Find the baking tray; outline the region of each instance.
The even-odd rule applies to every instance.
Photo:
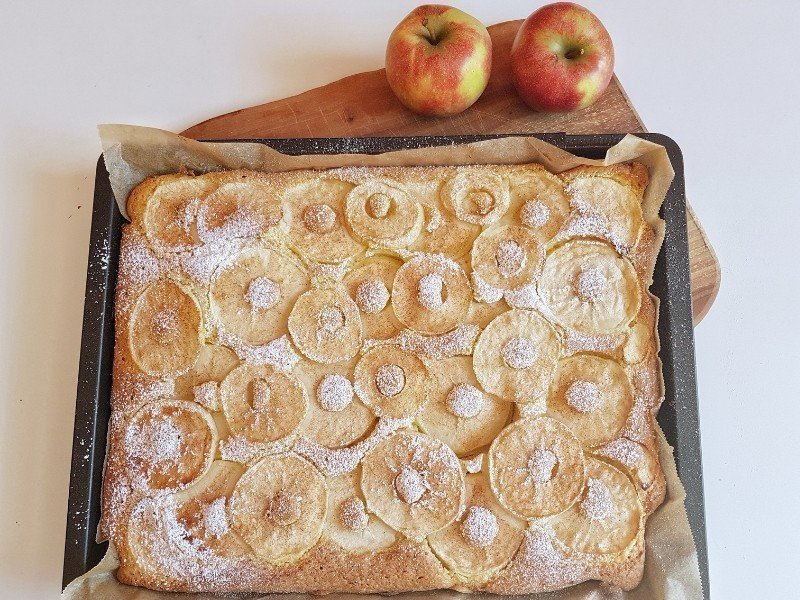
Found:
[[[102,156],[97,164],[77,395],[63,575],[63,586],[95,566],[105,553],[107,545],[94,542],[100,516],[100,495],[110,403],[114,337],[114,297],[123,219],[114,198]],[[692,314],[683,166],[681,150],[673,140],[661,134],[645,133],[638,136],[662,145],[666,148],[676,174],[661,209],[666,225],[666,236],[657,261],[652,290],[661,300],[659,330],[665,387],[665,400],[657,416],[669,443],[674,447],[679,475],[686,489],[686,508],[697,548],[705,598],[709,597],[708,570]],[[261,142],[285,154],[379,153],[399,149],[459,144],[514,135],[495,135],[241,140]],[[542,134],[533,136],[578,155],[590,158],[602,158],[608,149],[622,138],[622,134],[585,135]]]

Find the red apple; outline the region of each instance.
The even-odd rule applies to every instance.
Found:
[[[542,7],[530,15],[523,23],[516,36],[511,49],[512,82],[523,100],[535,110],[563,112],[585,108],[595,102],[609,84],[614,69],[614,53],[612,41],[608,32],[598,18],[586,8],[570,2],[559,2]]]
[[[389,38],[386,53],[386,75],[391,88],[401,102],[411,110],[427,116],[444,116],[459,113],[474,103],[484,91],[490,75],[492,59],[492,43],[486,27],[476,19],[460,10],[444,5],[425,5],[417,8],[398,24]]]

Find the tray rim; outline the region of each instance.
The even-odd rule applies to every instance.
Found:
[[[62,581],[62,587],[97,564],[105,553],[107,543],[97,544],[94,538],[100,515],[100,488],[105,457],[105,441],[110,413],[111,368],[113,363],[114,325],[113,310],[121,226],[125,222],[114,199],[102,154],[97,161],[78,380]],[[638,137],[664,145],[676,173],[662,208],[662,216],[667,223],[665,239],[658,256],[652,291],[662,300],[658,323],[666,398],[657,417],[673,447],[679,474],[686,490],[686,508],[695,541],[705,597],[709,597],[708,564],[692,314],[683,158],[678,144],[667,135],[656,133],[634,133]],[[242,141],[265,144],[287,154],[340,153],[346,148],[348,152],[372,154],[403,148],[448,145],[517,136],[538,138],[579,155],[598,158],[627,134],[504,133],[420,136],[310,138],[273,138],[238,140],[202,140],[223,143]],[[664,294],[656,293],[663,286]]]

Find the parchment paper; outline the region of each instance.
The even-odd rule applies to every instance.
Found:
[[[125,216],[125,201],[131,189],[148,176],[187,170],[198,172],[242,168],[270,171],[347,166],[498,164],[537,162],[556,172],[582,164],[610,164],[636,160],[648,166],[650,179],[643,204],[644,217],[663,239],[663,223],[657,214],[674,174],[666,150],[660,145],[629,135],[608,151],[604,161],[581,158],[534,138],[515,137],[451,146],[398,151],[375,155],[358,154],[287,156],[258,143],[200,143],[162,130],[124,125],[101,125],[99,129],[106,163],[117,202]],[[659,428],[658,433],[659,458],[668,484],[665,502],[648,519],[645,534],[646,556],[644,575],[641,584],[632,592],[623,592],[596,582],[589,582],[558,592],[528,597],[544,600],[694,600],[703,598],[697,555],[684,504],[685,491],[678,477],[672,450]],[[118,563],[112,545],[99,565],[64,589],[61,600],[85,600],[99,598],[110,600],[206,600],[220,597],[206,594],[166,594],[120,584],[113,575]],[[451,590],[398,595],[404,599],[433,597],[437,600],[468,599],[486,595],[465,595]],[[274,600],[298,600],[309,596],[295,594],[256,596]],[[363,596],[331,594],[329,600],[383,598],[376,595]]]

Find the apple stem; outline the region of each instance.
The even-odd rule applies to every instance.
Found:
[[[565,52],[564,57],[569,60],[575,59],[583,55],[585,52],[583,48],[575,47],[569,49]]]
[[[422,24],[426,31],[427,31],[428,35],[426,36],[431,45],[436,46],[440,41],[437,37],[435,32],[432,29],[429,24],[429,20],[427,18],[423,20]]]

